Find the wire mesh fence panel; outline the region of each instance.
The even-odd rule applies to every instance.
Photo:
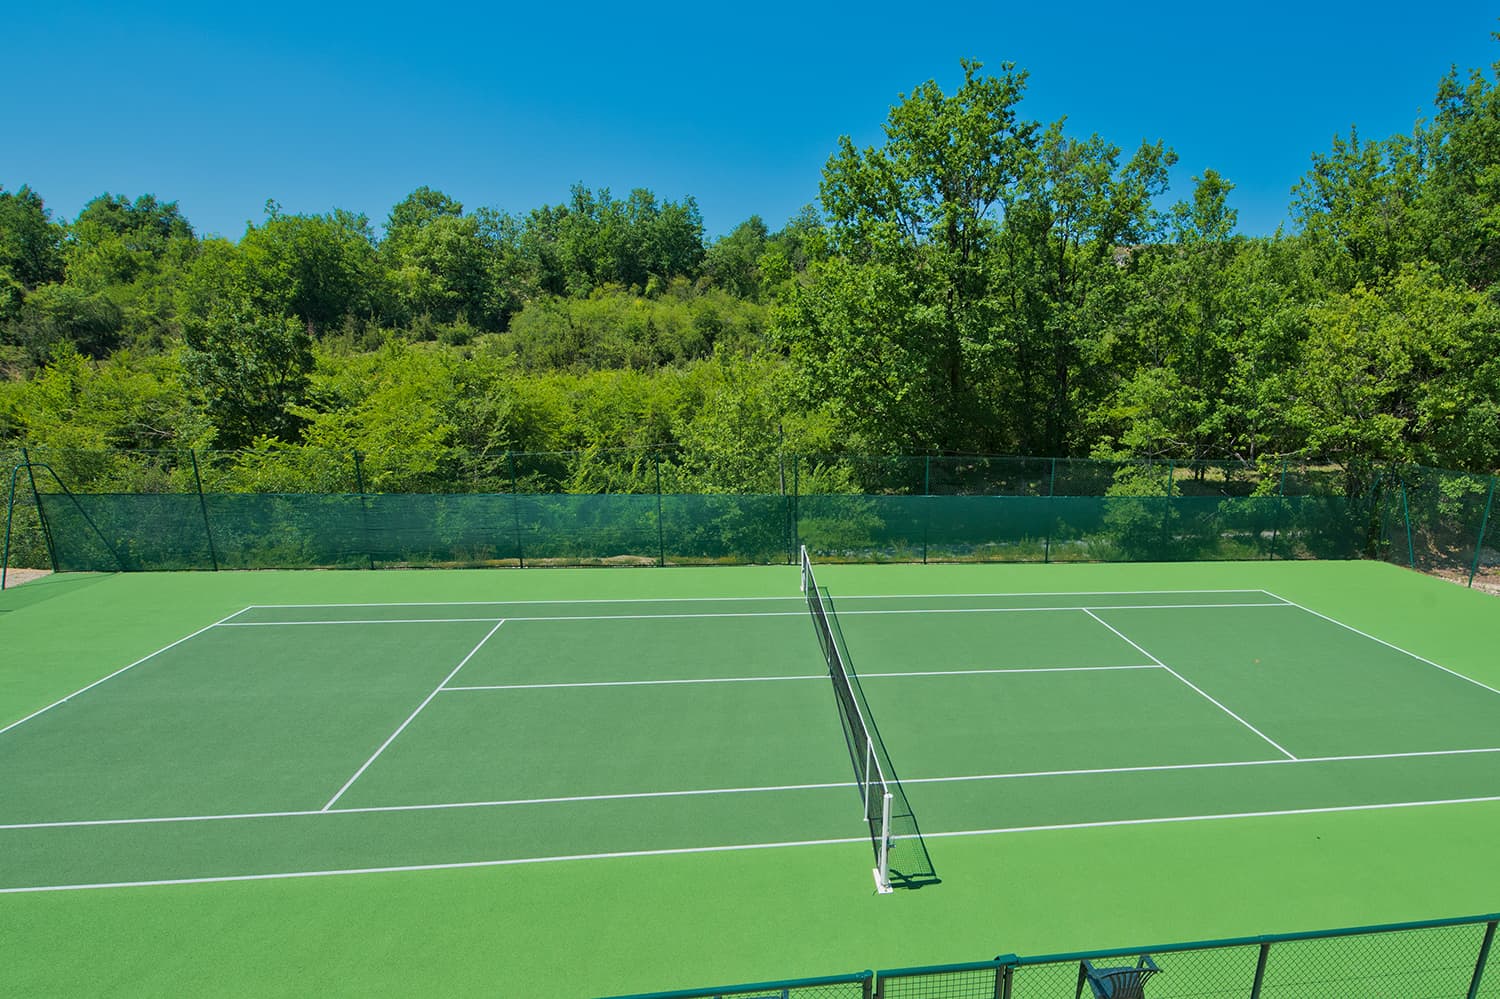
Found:
[[[1490,500],[1491,477],[1413,466],[1400,470],[1402,509],[1405,521],[1407,544],[1395,546],[1407,564],[1419,570],[1466,581],[1473,565]]]
[[[935,495],[921,500],[926,513],[925,555],[926,561],[979,561],[1040,562],[1048,559],[1048,540],[1053,529],[1053,512],[1050,500],[1044,495]]]
[[[517,498],[508,494],[402,494],[385,493],[364,496],[360,511],[369,559],[377,566],[418,566],[473,567],[519,564],[521,551],[517,525]]]
[[[997,961],[946,968],[920,969],[878,972],[876,994],[877,999],[1000,999],[1006,967]]]
[[[221,568],[243,569],[274,568],[368,568],[371,564],[372,554],[366,519],[366,498],[359,495],[216,493],[203,496],[217,561]]]
[[[1391,931],[1276,943],[1270,948],[1261,996],[1268,999],[1371,999],[1388,996],[1392,999],[1430,999],[1467,996],[1485,931],[1483,922],[1465,925]]]
[[[615,997],[613,999],[872,999],[873,975],[868,972],[858,974],[719,987],[665,992],[646,993]]]
[[[1500,997],[1500,947],[1496,947],[1496,942],[1492,939],[1483,964],[1478,970],[1477,988],[1474,992],[1474,996]],[[1487,930],[1493,939],[1494,933],[1487,926]]]
[[[1492,477],[1491,490],[1492,496],[1483,519],[1483,530],[1470,571],[1473,582],[1485,587],[1493,588],[1500,587],[1500,477]]]
[[[925,469],[926,493],[933,495],[1021,496],[1045,496],[1052,493],[1055,463],[1049,458],[970,456],[943,456],[927,459]]]
[[[1144,954],[1150,958],[1142,985],[1145,995],[1155,999],[1209,999],[1213,997],[1243,997],[1251,995],[1260,948],[1252,945],[1235,946],[1156,952],[1089,958],[1091,969],[1103,981],[1108,981],[1111,970],[1120,975],[1126,969],[1138,969]],[[1083,958],[1076,956],[1054,962],[1034,963],[1026,960],[1014,971],[1012,993],[1013,999],[1041,999],[1052,996],[1073,995],[1081,988],[1081,994],[1088,999],[1095,996],[1084,975]]]
[[[520,557],[529,565],[652,565],[662,561],[664,538],[661,525],[659,498],[655,495],[603,494],[548,494],[520,493],[516,497]]]
[[[59,571],[128,571],[210,569],[217,567],[198,494],[96,494],[42,493],[38,496],[53,539],[53,552]]]
[[[9,531],[8,544],[5,554],[7,567],[38,569],[50,567],[51,563],[46,541],[24,461],[24,453],[19,449],[0,449],[0,472],[3,472],[7,522],[5,529]]]
[[[671,564],[761,564],[790,563],[794,557],[789,498],[778,495],[717,494],[704,495],[667,494],[660,497],[664,560]]]

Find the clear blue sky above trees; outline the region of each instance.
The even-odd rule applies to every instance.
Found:
[[[467,204],[517,211],[563,200],[574,181],[623,193],[644,186],[667,198],[696,197],[711,237],[756,213],[774,227],[817,196],[821,169],[843,133],[861,145],[877,143],[889,106],[929,77],[950,90],[961,80],[960,57],[979,59],[996,72],[1007,59],[1031,72],[1026,114],[1044,121],[1066,114],[1075,135],[1096,132],[1125,148],[1160,137],[1180,155],[1168,201],[1190,196],[1191,177],[1213,167],[1234,183],[1241,232],[1267,234],[1285,219],[1289,189],[1338,132],[1382,138],[1429,114],[1436,84],[1450,66],[1486,66],[1500,58],[1493,5],[1465,0],[1415,7],[1405,3],[1122,4],[864,3],[841,9],[808,3],[602,5],[294,4],[273,0],[255,5],[56,3],[22,5],[8,13],[0,82],[15,115],[0,141],[0,185],[30,184],[64,218],[104,191],[174,198],[199,232],[237,237],[271,197],[293,212],[347,208],[382,223],[390,206],[420,184],[439,188]]]

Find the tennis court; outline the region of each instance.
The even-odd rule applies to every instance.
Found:
[[[1380,586],[1412,584],[1481,637],[1494,632],[1494,607],[1385,566],[1257,567],[1077,567],[1047,574],[1034,569],[817,567],[845,657],[941,880],[927,888],[870,899],[871,837],[824,654],[793,568],[754,570],[757,592],[684,595],[746,570],[664,572],[615,596],[590,597],[574,573],[541,574],[554,594],[520,600],[508,573],[499,599],[459,599],[452,575],[495,581],[493,572],[369,581],[339,574],[281,589],[295,599],[265,599],[274,573],[245,576],[237,588],[212,577],[198,610],[240,595],[255,597],[207,620],[185,620],[156,645],[21,715],[12,705],[0,739],[0,888],[9,899],[83,888],[161,892],[355,873],[367,881],[548,867],[563,874],[644,862],[729,871],[748,853],[773,869],[791,856],[815,857],[849,904],[888,907],[861,917],[882,926],[916,911],[949,925],[983,891],[1015,890],[1011,873],[1036,837],[1307,819],[1487,805],[1500,797],[1500,695],[1487,678],[1402,643],[1411,623],[1377,632],[1368,614],[1340,615],[1358,599],[1312,600],[1330,569],[1380,574]],[[837,938],[818,968],[789,968],[773,953],[758,973],[732,965],[707,980],[744,980],[850,964]],[[656,963],[596,992],[702,983]],[[7,615],[52,610],[158,576],[114,579]],[[981,953],[1004,948],[1003,927],[989,925]],[[598,976],[558,987],[557,994],[585,994]],[[974,875],[975,850],[1004,875]],[[1017,579],[1068,585],[1018,588]]]

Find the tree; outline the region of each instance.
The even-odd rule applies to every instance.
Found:
[[[120,344],[125,314],[108,296],[65,284],[49,284],[36,289],[22,303],[18,316],[10,325],[7,338],[25,348],[34,362],[39,363],[58,345],[66,343],[83,355],[97,359],[105,357]]]
[[[737,296],[750,299],[758,299],[760,291],[759,261],[766,249],[768,233],[767,226],[757,214],[735,227],[728,235],[716,241],[706,252],[703,271],[716,285]]]
[[[224,448],[244,447],[261,437],[294,440],[302,421],[293,408],[302,401],[313,364],[308,326],[295,317],[263,315],[244,308],[217,312],[204,319],[186,322],[184,366],[192,382],[202,392],[217,432],[216,442]]]
[[[424,316],[440,323],[453,323],[461,317],[493,332],[502,328],[509,312],[501,307],[493,286],[495,277],[494,260],[504,252],[493,229],[486,227],[479,216],[464,216],[462,204],[438,192],[422,186],[392,209],[380,249],[402,318]]]
[[[981,64],[965,61],[963,85],[950,97],[930,80],[892,109],[885,126],[885,144],[859,151],[845,135],[824,170],[820,196],[828,219],[827,250],[838,259],[811,266],[806,287],[793,286],[775,324],[776,334],[805,374],[807,387],[818,386],[865,439],[914,448],[976,448],[997,442],[978,384],[987,380],[996,307],[987,262],[997,229],[1025,171],[1037,127],[1016,112],[1026,75],[1005,63],[1000,77],[980,76]]]
[[[365,216],[337,210],[327,215],[286,215],[270,201],[265,222],[259,227],[251,225],[238,245],[243,285],[257,310],[268,314],[296,317],[314,333],[334,326],[346,318],[367,319],[375,313],[380,285],[371,229]]]
[[[51,214],[40,196],[25,184],[18,191],[9,192],[0,187],[0,320],[15,316],[24,295],[40,285],[62,281],[61,228],[51,221]]]

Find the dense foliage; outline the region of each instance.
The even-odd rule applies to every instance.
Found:
[[[1295,232],[1237,236],[1232,181],[1208,169],[1174,205],[1165,196],[1174,155],[1163,140],[1128,149],[1024,116],[1025,72],[1007,63],[995,76],[969,62],[954,93],[925,82],[891,108],[882,144],[861,150],[843,138],[823,169],[820,201],[774,231],[757,216],[709,240],[695,202],[574,187],[565,201],[517,215],[465,205],[424,186],[393,207],[379,231],[361,214],[289,215],[273,202],[237,241],[198,237],[173,201],[102,194],[71,220],[56,219],[30,186],[0,192],[0,446],[236,450],[244,466],[303,446],[431,456],[405,468],[431,485],[447,473],[444,455],[619,448],[672,449],[698,489],[739,488],[755,458],[787,450],[829,453],[984,453],[1261,461],[1313,456],[1350,469],[1399,460],[1481,471],[1500,466],[1500,88],[1493,73],[1452,74],[1440,83],[1432,119],[1380,142],[1352,132],[1318,155],[1291,195]],[[370,471],[377,489],[417,485],[383,469],[377,456]],[[611,489],[611,482],[563,482],[568,489]]]

